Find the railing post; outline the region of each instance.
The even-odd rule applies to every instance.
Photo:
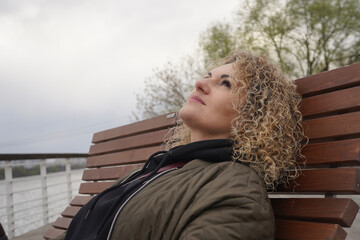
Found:
[[[66,158],[66,174],[67,190],[67,199],[69,204],[72,199],[72,189],[71,172],[71,165],[70,158]]]
[[[7,232],[9,239],[13,239],[15,230],[14,225],[14,211],[13,192],[13,184],[12,165],[12,161],[6,161],[5,170],[5,177],[6,189],[7,209]]]
[[[43,209],[43,217],[44,225],[49,223],[49,211],[48,200],[47,181],[46,163],[46,159],[41,159],[40,166],[41,183],[42,189],[42,199],[43,205],[42,203]]]

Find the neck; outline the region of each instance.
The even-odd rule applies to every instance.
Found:
[[[207,133],[201,132],[191,131],[191,142],[203,141],[204,140],[221,139],[229,139],[230,134],[226,134],[222,133],[221,134]]]

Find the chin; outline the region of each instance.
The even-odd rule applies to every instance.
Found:
[[[180,118],[180,119],[184,120],[183,117],[185,114],[186,116],[186,108],[184,111],[185,106],[183,106],[179,111],[178,113]]]
[[[192,106],[184,105],[179,111],[179,116],[186,125],[187,125],[187,122],[191,121],[191,120],[194,116],[195,114],[196,116],[196,112],[190,107]]]

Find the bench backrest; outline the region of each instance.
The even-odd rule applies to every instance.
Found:
[[[343,227],[350,227],[358,211],[359,207],[353,200],[345,198],[336,198],[336,195],[351,194],[360,194],[360,129],[360,63],[296,80],[299,92],[303,95],[301,111],[304,117],[305,134],[309,137],[309,144],[304,148],[303,153],[307,158],[306,167],[296,182],[300,185],[282,190],[276,194],[270,193],[271,200],[276,218],[277,232],[276,239],[345,239],[346,235]],[[45,234],[44,238],[51,238],[60,234],[68,227],[72,218],[83,205],[96,194],[107,188],[117,179],[133,169],[141,167],[151,153],[160,150],[160,146],[169,128],[174,125],[177,116],[173,113],[164,115],[101,132],[94,134],[87,161],[83,176],[83,182],[80,187],[79,193],[56,221],[51,229]],[[321,198],[306,197],[310,194],[320,194]],[[279,193],[293,195],[280,196]]]

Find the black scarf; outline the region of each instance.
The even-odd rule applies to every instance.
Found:
[[[217,139],[215,140],[208,140],[195,142],[173,148],[168,151],[162,151],[152,154],[146,162],[141,170],[120,184],[110,187],[90,200],[86,205],[81,208],[72,221],[68,229],[65,240],[76,240],[87,239],[105,240],[108,234],[112,222],[118,209],[126,200],[129,196],[142,186],[143,183],[153,177],[158,171],[162,167],[179,162],[187,162],[196,159],[200,159],[211,162],[232,161],[232,151],[233,141],[228,139]],[[145,177],[138,179],[145,174],[149,174]]]

